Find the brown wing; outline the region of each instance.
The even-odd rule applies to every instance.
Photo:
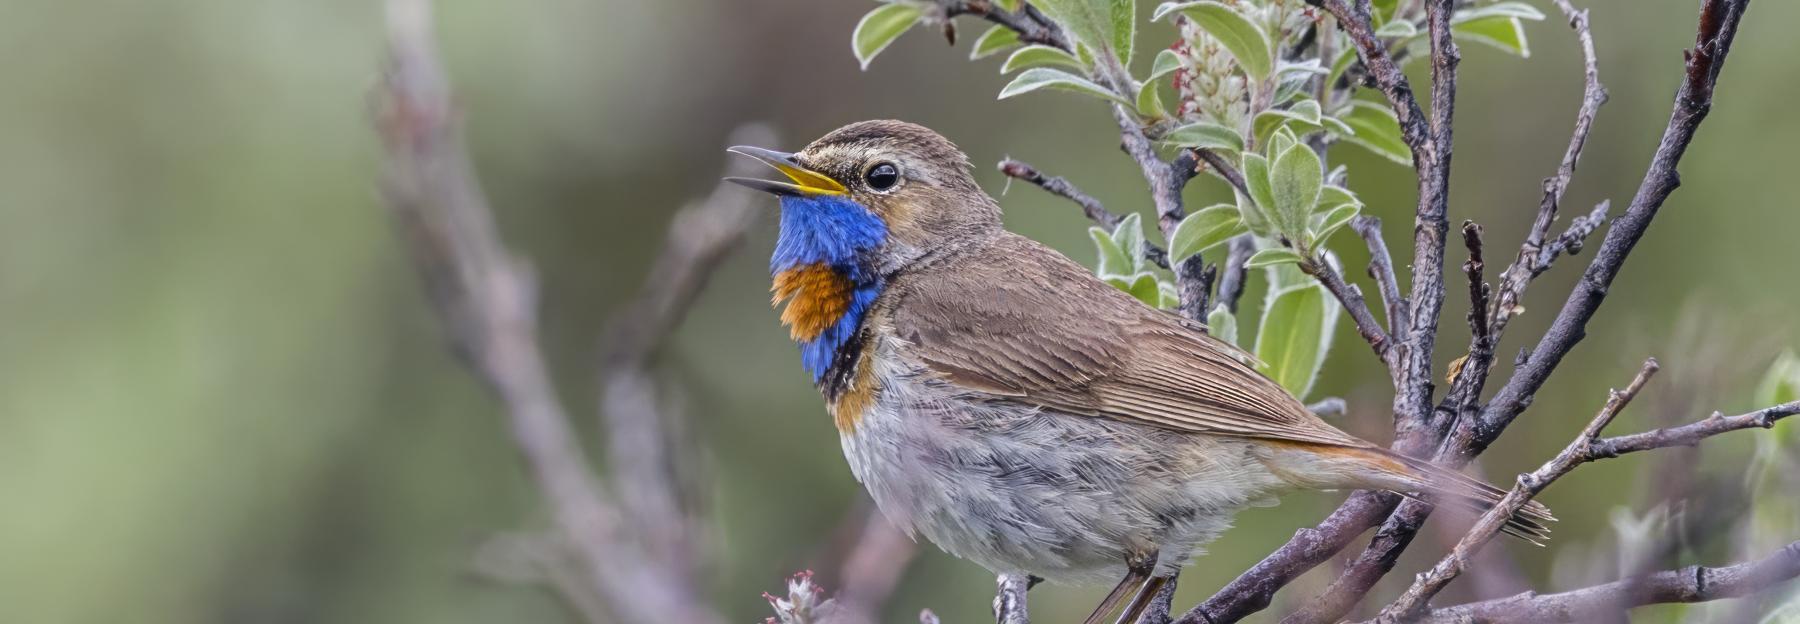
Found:
[[[1182,318],[1144,306],[1060,254],[1031,240],[1008,233],[987,245],[897,276],[890,286],[890,320],[899,337],[913,343],[906,355],[959,385],[1004,399],[1175,430],[1360,447],[1370,445],[1322,422],[1280,386],[1254,370],[1240,351],[1203,333]]]

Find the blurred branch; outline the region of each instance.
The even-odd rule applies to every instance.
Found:
[[[1018,11],[1010,12],[999,6],[991,0],[932,0],[933,6],[942,13],[942,19],[947,20],[963,15],[975,16],[1010,29],[1018,34],[1021,42],[1046,45],[1068,52],[1074,51],[1059,25],[1029,3],[1021,0]]]
[[[1606,584],[1554,594],[1523,593],[1508,597],[1431,610],[1414,621],[1424,623],[1449,623],[1482,622],[1491,624],[1594,621],[1613,617],[1622,610],[1657,603],[1693,603],[1746,596],[1800,576],[1800,542],[1792,542],[1760,560],[1724,567],[1692,566],[1624,579]]]
[[[387,5],[391,55],[378,90],[377,126],[388,156],[382,184],[389,211],[409,247],[453,348],[498,396],[508,413],[510,429],[531,474],[550,507],[562,541],[587,583],[561,586],[565,592],[593,592],[617,618],[629,621],[721,622],[721,617],[707,609],[677,563],[645,553],[643,541],[622,535],[627,525],[591,468],[555,390],[537,342],[535,276],[528,263],[505,248],[464,146],[446,79],[431,36],[432,8],[429,0],[390,0]],[[675,234],[678,241],[692,235],[695,245],[670,252],[669,262],[681,261],[692,266],[660,266],[657,271],[672,284],[667,291],[654,290],[619,322],[643,330],[636,339],[615,338],[607,369],[616,373],[639,366],[697,287],[719,250],[735,238],[728,218],[721,229]],[[645,443],[640,451],[655,453],[663,446],[653,403],[644,403],[653,391],[618,387],[622,382],[644,387],[648,380],[615,378],[609,385],[609,421],[627,444]],[[665,521],[676,507],[654,488],[667,483],[654,457],[648,465],[625,468],[619,475],[637,525]],[[593,604],[590,596],[570,596],[573,605]],[[712,207],[723,218],[743,208]]]
[[[684,507],[684,500],[694,499],[692,479],[681,478],[683,459],[693,457],[679,438],[680,411],[659,402],[659,389],[650,367],[652,355],[682,319],[722,259],[740,243],[754,213],[756,197],[732,185],[720,184],[707,199],[686,206],[672,218],[663,249],[650,268],[640,292],[607,324],[600,362],[601,416],[607,433],[609,469],[617,488],[619,505],[632,521],[632,535],[688,585],[700,551],[692,540],[699,532],[698,519]],[[770,145],[779,142],[772,131],[760,125],[748,125],[735,131],[728,144]],[[760,170],[753,161],[735,158],[726,175],[748,176]]]
[[[841,624],[875,624],[880,621],[878,613],[896,588],[904,572],[917,553],[917,543],[891,524],[873,505],[864,505],[862,514],[863,527],[840,567],[839,577],[842,587],[836,599],[840,606]]]

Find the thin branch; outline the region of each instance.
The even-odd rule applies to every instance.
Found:
[[[537,344],[535,316],[536,282],[529,265],[504,247],[455,123],[448,85],[431,37],[432,15],[429,0],[390,0],[387,6],[391,56],[378,89],[377,125],[388,157],[382,185],[389,210],[404,235],[454,348],[495,392],[508,412],[510,429],[531,474],[549,504],[557,526],[582,569],[622,620],[640,621],[720,622],[721,618],[703,607],[687,586],[661,565],[653,565],[634,544],[615,535],[621,524],[618,511],[607,503],[549,378],[548,368]]]
[[[1052,194],[1065,198],[1079,205],[1087,217],[1109,233],[1116,229],[1123,218],[1106,209],[1099,201],[1088,195],[1064,178],[1056,176],[1046,176],[1033,166],[1018,160],[1009,158],[1001,161],[997,166],[1004,175],[1030,183]],[[1166,269],[1170,268],[1167,252],[1158,245],[1145,241],[1144,256],[1149,262]]]
[[[1596,440],[1590,447],[1591,461],[1601,459],[1618,457],[1625,454],[1654,449],[1694,445],[1707,438],[1731,431],[1754,428],[1772,428],[1778,420],[1800,413],[1800,400],[1763,408],[1759,410],[1734,416],[1725,416],[1717,412],[1702,420],[1685,425],[1658,429],[1639,433]]]
[[[952,18],[962,15],[976,16],[993,23],[1007,27],[1017,33],[1022,42],[1051,46],[1067,52],[1074,52],[1072,47],[1059,25],[1029,3],[1022,2],[1019,10],[1015,12],[1006,11],[991,0],[935,0],[934,4],[942,13],[942,17],[946,22]]]
[[[1250,235],[1245,234],[1234,238],[1227,244],[1227,256],[1219,289],[1219,303],[1233,314],[1237,314],[1239,301],[1244,291],[1247,280],[1247,260],[1255,251],[1254,243]]]
[[[1460,574],[1478,550],[1500,532],[1507,520],[1552,483],[1592,458],[1591,447],[1603,431],[1644,387],[1660,367],[1655,359],[1648,359],[1624,391],[1611,391],[1606,403],[1581,433],[1563,451],[1534,471],[1520,476],[1517,485],[1476,523],[1444,558],[1429,571],[1421,575],[1411,587],[1385,609],[1377,619],[1383,622],[1398,622],[1413,618],[1427,606],[1427,602]]]
[[[1529,404],[1563,358],[1585,337],[1586,326],[1599,309],[1612,282],[1670,194],[1680,185],[1677,165],[1711,107],[1714,86],[1749,0],[1707,0],[1702,8],[1696,46],[1687,53],[1686,78],[1676,96],[1674,111],[1637,193],[1623,215],[1614,221],[1598,251],[1550,327],[1471,427],[1458,427],[1456,434],[1463,457],[1471,457],[1487,447]]]
[[[1792,542],[1760,560],[1722,567],[1692,566],[1624,579],[1606,584],[1554,594],[1523,593],[1512,596],[1433,610],[1418,619],[1421,623],[1441,624],[1478,622],[1495,624],[1597,621],[1613,617],[1622,610],[1650,604],[1671,603],[1692,603],[1747,596],[1800,576],[1800,542]]]
[[[683,317],[722,259],[740,243],[755,214],[755,196],[731,185],[720,184],[709,197],[677,212],[669,228],[665,245],[646,278],[641,293],[607,324],[600,365],[601,413],[607,431],[609,470],[617,487],[619,507],[627,512],[635,539],[692,585],[691,574],[700,553],[693,539],[702,533],[685,502],[693,499],[691,479],[680,479],[683,453],[678,440],[679,411],[661,403],[649,359]],[[769,145],[779,143],[771,130],[752,124],[735,132],[729,144]],[[760,169],[748,159],[735,159],[727,175],[752,175]]]
[[[1248,195],[1246,182],[1242,175],[1230,161],[1210,149],[1196,149],[1183,152],[1194,154],[1238,192]]]
[[[1379,321],[1375,319],[1359,288],[1345,281],[1330,264],[1308,258],[1300,263],[1302,272],[1312,276],[1336,298],[1351,318],[1358,332],[1370,346],[1379,359],[1392,370],[1396,363],[1390,344],[1390,338]]]
[[[1497,295],[1490,316],[1499,333],[1520,308],[1519,303],[1530,280],[1548,268],[1555,255],[1544,256],[1545,239],[1556,216],[1561,199],[1570,183],[1599,109],[1608,99],[1608,94],[1599,80],[1597,57],[1586,10],[1576,10],[1569,0],[1554,0],[1577,34],[1584,56],[1584,90],[1574,129],[1564,156],[1555,174],[1544,180],[1542,197],[1536,218],[1514,262],[1504,270],[1499,280]]]
[[[1351,221],[1351,228],[1365,241],[1370,253],[1370,263],[1366,272],[1377,284],[1385,312],[1389,335],[1400,335],[1406,332],[1406,314],[1407,302],[1400,294],[1395,271],[1390,254],[1381,233],[1381,220],[1377,217],[1362,214]]]

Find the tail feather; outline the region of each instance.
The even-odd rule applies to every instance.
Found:
[[[1506,497],[1506,491],[1454,470],[1382,449],[1368,449],[1375,465],[1399,482],[1380,485],[1408,497],[1442,505],[1448,505],[1477,513],[1485,513]],[[1549,539],[1549,523],[1557,521],[1548,508],[1537,501],[1528,501],[1525,506],[1508,519],[1503,532],[1540,546]]]

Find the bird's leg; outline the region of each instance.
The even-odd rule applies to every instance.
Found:
[[[1158,620],[1149,621],[1143,624],[1161,624],[1166,621],[1169,601],[1173,599],[1174,577],[1152,576],[1145,581],[1119,618],[1115,622],[1115,624],[1137,624],[1155,603],[1160,603],[1162,614]]]
[[[1121,580],[1108,594],[1084,622],[1084,624],[1100,624],[1120,605],[1135,586],[1141,594],[1143,587],[1150,579],[1156,565],[1157,552],[1153,550],[1146,553],[1130,555],[1126,560],[1127,572]]]

